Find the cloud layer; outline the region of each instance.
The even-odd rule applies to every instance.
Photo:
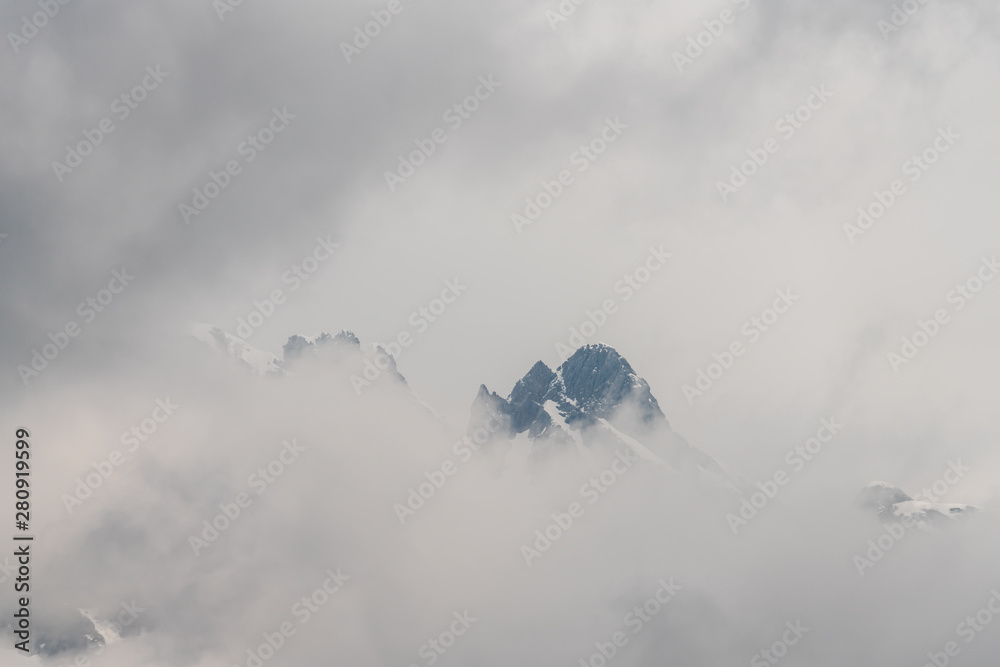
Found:
[[[132,601],[144,609],[95,665],[247,665],[248,654],[288,619],[297,629],[269,664],[428,664],[420,648],[467,612],[477,619],[439,659],[442,664],[580,664],[623,629],[629,640],[610,661],[629,664],[749,662],[798,620],[810,629],[783,659],[788,664],[919,664],[954,639],[962,647],[955,664],[986,665],[999,640],[988,625],[968,645],[954,628],[988,603],[995,581],[998,284],[989,273],[1000,242],[993,216],[998,50],[998,10],[989,2],[818,3],[482,2],[175,2],[160,6],[16,1],[0,10],[3,29],[0,182],[0,371],[3,424],[31,427],[37,452],[38,625],[53,654],[41,664],[70,664],[88,627],[77,608],[110,623]],[[404,527],[391,508],[451,451],[481,382],[503,395],[539,358],[554,367],[574,336],[615,346],[647,381],[675,430],[752,484],[788,467],[785,454],[814,435],[821,419],[837,418],[846,428],[736,537],[724,519],[739,503],[641,468],[601,500],[536,563],[528,567],[518,549],[572,502],[591,470],[570,455],[536,469],[477,458]],[[248,343],[278,356],[289,335],[352,330],[366,345],[404,339],[397,366],[434,417],[408,394],[380,386],[357,396],[345,370],[325,366],[281,380],[258,380],[184,336],[187,321],[209,322],[235,334],[242,320],[252,325]],[[946,530],[908,535],[863,577],[852,561],[883,529],[850,507],[863,484],[884,478],[915,494],[960,459],[971,468],[947,501],[977,503],[985,511]],[[129,458],[71,513],[63,500],[117,448]],[[638,635],[623,620],[672,577],[682,587]],[[303,625],[291,608],[339,569],[351,577]],[[235,502],[242,515],[198,556],[189,538]],[[307,448],[268,483],[261,474],[292,438]],[[791,309],[771,320],[778,291],[796,296]],[[435,305],[450,282],[464,287],[445,309]],[[146,437],[130,452],[120,436],[134,427]],[[670,257],[652,271],[651,252]],[[180,405],[165,416],[157,400]]]

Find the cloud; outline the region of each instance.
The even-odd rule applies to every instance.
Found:
[[[986,285],[914,359],[894,372],[888,357],[1000,248],[992,212],[998,31],[996,7],[986,2],[926,3],[885,37],[878,21],[892,21],[893,4],[586,2],[553,27],[547,14],[569,3],[304,3],[277,6],[184,1],[162,6],[68,3],[27,29],[45,3],[9,2],[0,13],[7,35],[0,80],[8,94],[0,110],[0,276],[0,388],[4,424],[31,426],[36,445],[37,619],[58,665],[85,649],[83,608],[109,623],[126,602],[147,608],[95,664],[241,664],[289,618],[296,628],[271,663],[426,664],[419,651],[466,610],[477,619],[438,660],[472,664],[579,664],[625,626],[624,616],[672,576],[685,588],[612,659],[623,664],[749,662],[799,619],[811,629],[783,660],[791,664],[917,664],[955,638],[955,626],[989,600],[995,559],[996,285]],[[504,393],[538,360],[558,365],[557,348],[644,263],[652,246],[671,257],[593,336],[619,350],[648,382],[674,429],[750,483],[771,478],[788,452],[833,414],[847,425],[837,441],[738,537],[724,522],[737,503],[643,469],[603,499],[532,568],[518,549],[572,502],[592,469],[560,455],[536,470],[487,458],[466,468],[402,528],[391,508],[460,438],[480,383]],[[456,279],[468,288],[399,355],[399,370],[435,418],[407,390],[380,385],[358,396],[350,386],[350,361],[260,380],[182,334],[186,321],[207,322],[231,332],[278,289],[285,299],[250,338],[252,346],[279,355],[288,336],[352,330],[366,344],[392,342]],[[871,574],[859,578],[850,560],[881,528],[849,509],[862,484],[885,478],[914,494],[960,457],[973,469],[947,500],[983,506],[977,517],[902,542]],[[749,342],[741,327],[771,304],[778,289],[801,297],[694,406],[682,388],[736,341]],[[70,514],[62,497],[93,473],[168,398],[181,406]],[[852,245],[844,228],[899,178],[907,192]],[[522,234],[511,221],[565,169],[574,181]],[[291,610],[340,567],[352,577],[303,625]],[[944,127],[961,137],[927,169],[906,171]],[[197,557],[189,539],[235,506],[241,514]],[[997,641],[987,628],[953,660],[984,665]],[[268,466],[292,438],[307,448],[257,493]],[[724,200],[718,187],[767,146],[777,148]],[[701,54],[679,72],[675,57],[707,30]],[[594,144],[611,118],[628,126],[612,145]],[[398,172],[402,155],[414,172],[390,190],[385,172]],[[52,166],[74,151],[82,158],[69,174]],[[829,99],[796,118],[818,88]],[[483,79],[497,83],[487,99],[475,97]],[[315,248],[336,246],[321,262]]]

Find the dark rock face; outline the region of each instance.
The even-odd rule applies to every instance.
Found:
[[[709,474],[735,490],[732,481],[713,457],[691,445],[671,428],[645,380],[638,376],[627,360],[612,348],[602,344],[579,347],[555,372],[539,361],[515,385],[508,398],[503,398],[482,386],[472,408],[471,430],[489,416],[499,419],[504,428],[497,435],[509,440],[524,432],[533,443],[533,456],[545,457],[546,452],[575,446],[598,447],[603,443],[626,444],[621,438],[599,424],[600,419],[620,434],[638,441],[649,452],[674,469]],[[544,406],[551,400],[557,410],[546,411]],[[565,422],[565,427],[555,421]]]
[[[312,341],[300,335],[292,335],[283,347],[283,360],[279,363],[282,368],[288,369],[305,357],[337,360],[342,358],[361,357],[363,353],[359,338],[352,332],[344,330],[337,334],[322,333]],[[375,354],[385,354],[388,358],[386,370],[386,375],[406,385],[406,379],[398,372],[395,360],[382,346],[375,346]]]
[[[381,354],[388,358],[388,366],[386,369],[388,376],[397,380],[403,384],[407,384],[405,377],[398,372],[396,362],[393,356],[389,354],[382,345],[377,345],[375,349],[377,354]]]
[[[321,333],[313,342],[299,335],[292,335],[283,347],[283,361],[286,366],[299,358],[308,351],[313,351],[330,346],[342,346],[360,349],[360,341],[352,332],[344,330],[332,337],[329,333]]]
[[[637,375],[628,362],[612,348],[602,345],[588,345],[579,349],[560,366],[559,373],[562,378],[564,394],[578,409],[580,417],[608,418],[626,401],[637,403],[643,422],[664,417],[647,383]]]
[[[645,381],[638,376],[626,360],[613,348],[601,344],[581,347],[554,372],[539,360],[516,385],[506,400],[482,386],[474,410],[486,410],[495,415],[509,416],[511,436],[526,431],[533,437],[540,435],[551,425],[552,419],[543,407],[547,401],[553,401],[568,424],[580,427],[590,425],[602,418],[608,419],[627,402],[637,407],[642,422],[647,423],[665,418]]]
[[[519,433],[528,429],[537,421],[541,420],[539,425],[542,429],[550,423],[551,419],[542,407],[545,401],[551,399],[556,400],[553,396],[554,390],[553,384],[556,379],[556,374],[539,360],[529,371],[514,387],[508,400],[511,417],[511,427],[514,433]]]
[[[313,344],[303,337],[298,335],[291,336],[283,347],[283,360],[286,365],[294,360],[300,358],[305,351],[311,348]]]

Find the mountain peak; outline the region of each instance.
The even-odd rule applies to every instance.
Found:
[[[627,360],[612,347],[602,344],[590,344],[577,349],[556,371],[562,383],[564,394],[581,414],[599,418],[608,418],[627,400],[637,401],[641,419],[645,422],[664,416],[646,381],[639,377]]]
[[[385,370],[385,376],[408,386],[405,377],[400,374],[396,366],[395,358],[380,344],[373,344],[366,349],[362,348],[359,338],[351,331],[343,330],[333,336],[325,331],[311,338],[296,334],[290,336],[282,348],[282,358],[256,348],[219,328],[209,324],[191,323],[188,328],[191,335],[228,355],[260,376],[280,375],[299,369],[298,364],[304,359],[316,361],[357,363],[363,361],[366,367],[357,371],[357,377],[365,376],[361,382],[370,382],[382,375],[381,371]],[[374,377],[368,377],[368,373],[374,373]]]
[[[896,486],[886,482],[873,482],[863,488],[855,503],[862,509],[872,512],[883,522],[901,521],[904,517],[921,527],[927,527],[932,523],[976,512],[978,508],[972,505],[923,500],[922,494],[912,497]]]
[[[554,371],[540,360],[515,384],[507,400],[481,386],[472,410],[473,421],[481,420],[488,414],[503,423],[506,438],[510,440],[523,433],[536,445],[535,454],[542,457],[554,446],[575,446],[582,452],[593,446],[608,445],[630,448],[643,458],[676,471],[683,470],[715,480],[730,492],[738,488],[714,458],[689,443],[673,431],[646,383],[617,350],[605,344],[590,344],[578,348]]]
[[[343,329],[341,332],[333,336],[329,333],[323,332],[314,338],[307,338],[300,335],[292,335],[282,348],[283,354],[283,360],[286,365],[299,358],[308,350],[316,351],[329,346],[342,346],[360,349],[360,341],[354,333]]]
[[[635,403],[643,423],[658,418],[665,419],[646,382],[637,375],[628,362],[612,347],[602,344],[589,344],[578,349],[554,371],[542,361],[536,362],[526,374],[517,382],[506,400],[491,392],[482,385],[476,403],[488,407],[493,414],[509,415],[512,435],[527,431],[533,438],[545,431],[553,421],[545,406],[547,402],[553,402],[567,424],[589,425],[610,417],[626,403]]]
[[[869,484],[863,488],[856,501],[857,505],[864,509],[873,511],[880,514],[898,503],[913,501],[913,498],[896,486],[886,482],[875,481]]]
[[[593,343],[583,345],[576,349],[570,357],[571,358],[578,355],[585,354],[583,355],[596,353],[609,356],[618,357],[622,357],[615,348],[612,347],[603,343]]]

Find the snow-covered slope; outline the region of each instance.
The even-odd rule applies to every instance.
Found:
[[[189,333],[196,338],[223,352],[259,376],[276,375],[282,375],[282,370],[275,355],[258,349],[250,345],[243,340],[212,325],[200,323],[192,323],[189,328]]]
[[[913,498],[897,487],[889,483],[876,481],[865,487],[859,496],[857,502],[860,507],[875,514],[883,522],[899,521],[905,518],[912,519],[919,527],[927,527],[936,522],[947,521],[979,510],[975,505],[955,503],[947,503],[917,499]]]

